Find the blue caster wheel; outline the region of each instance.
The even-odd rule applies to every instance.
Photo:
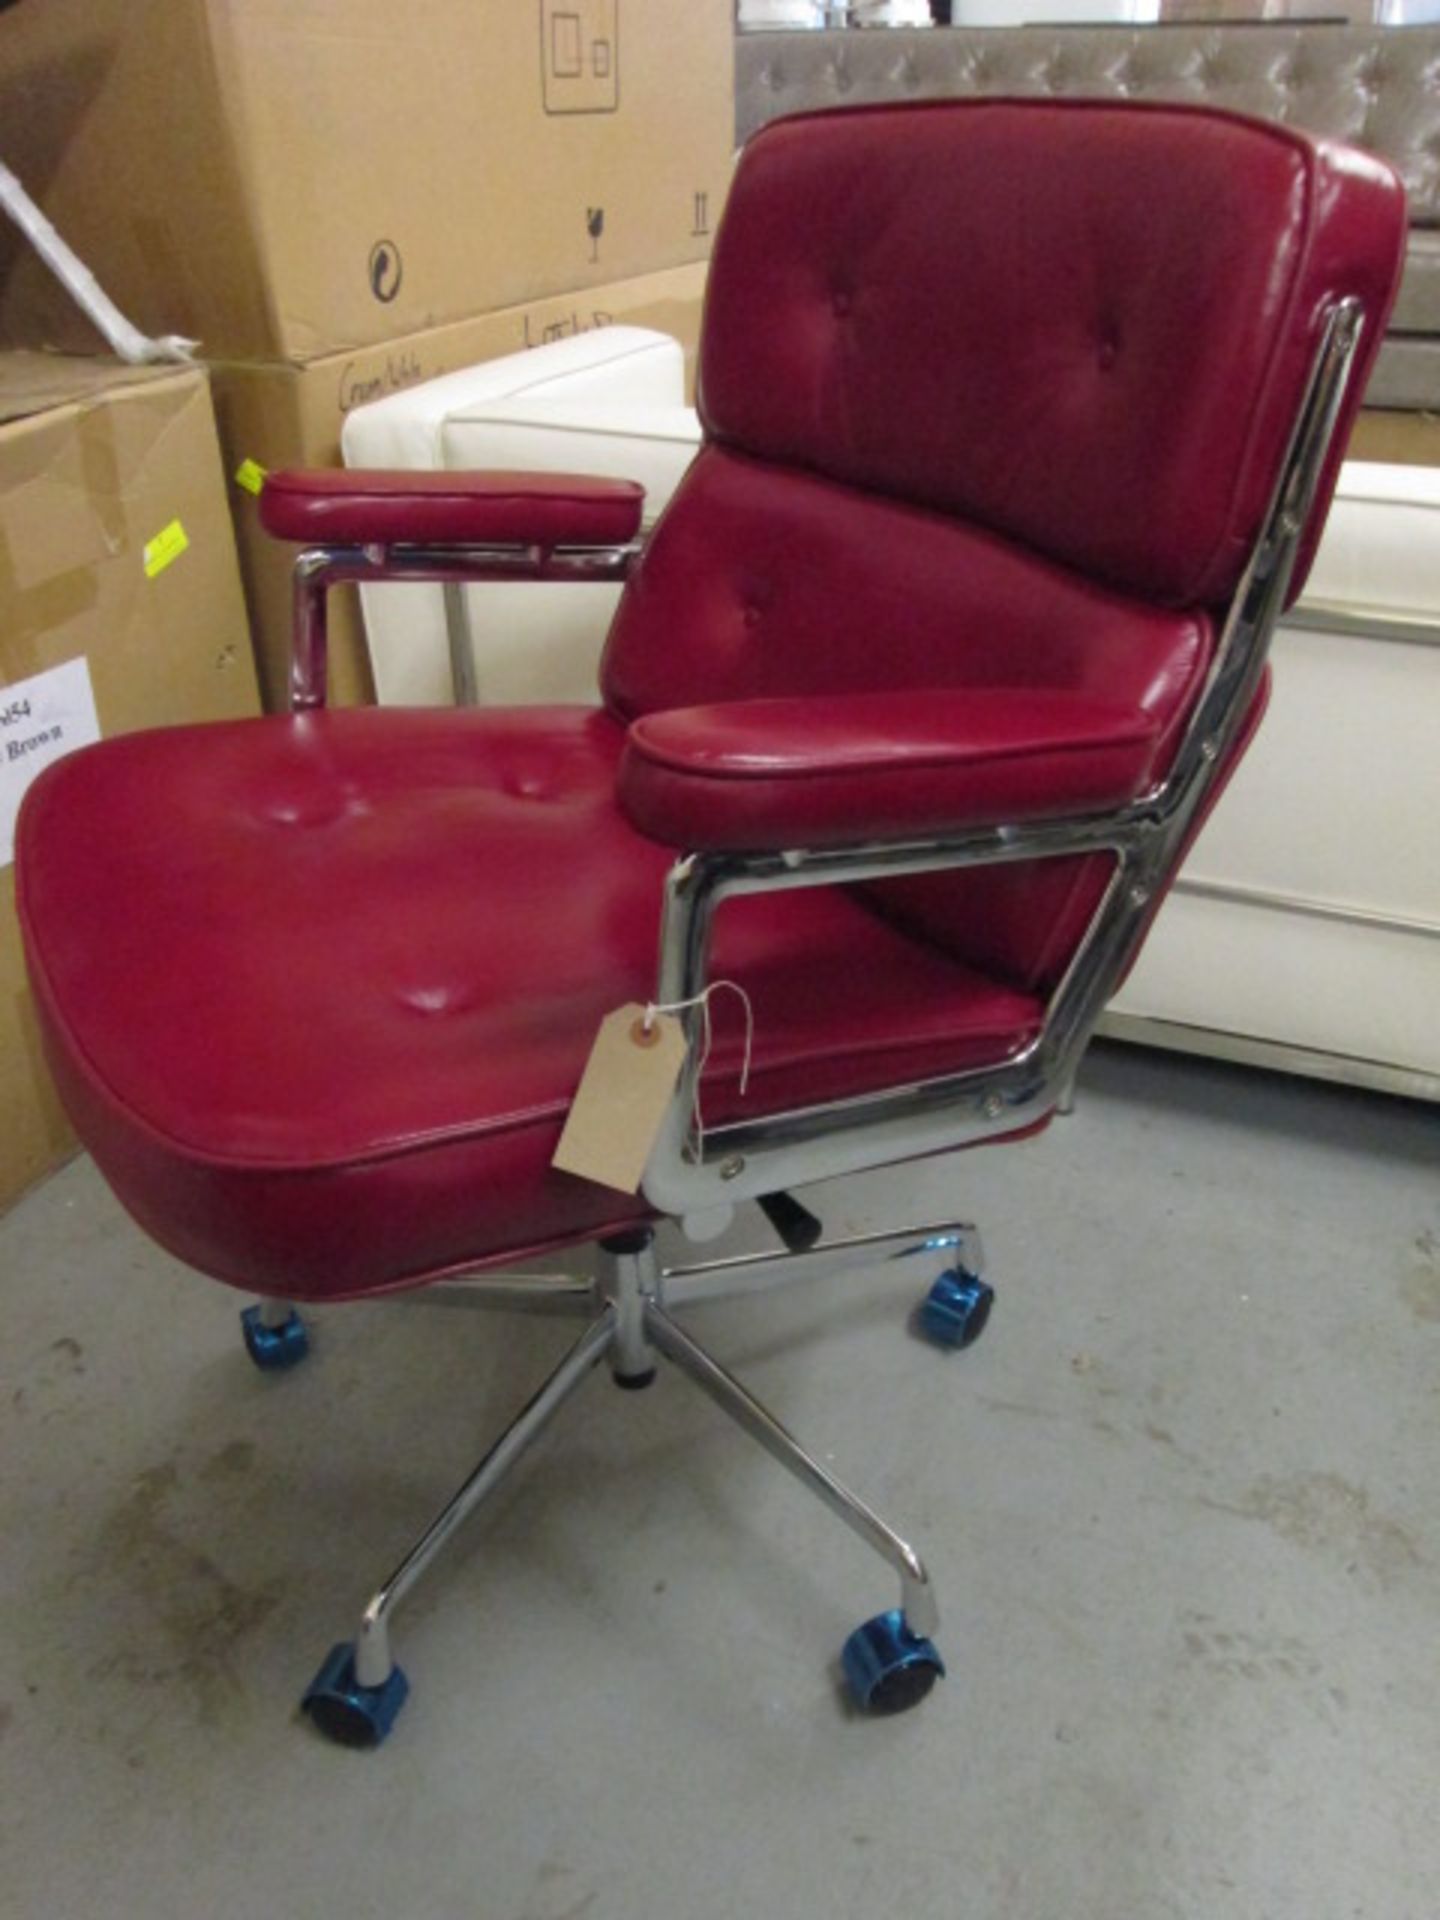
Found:
[[[902,1610],[897,1608],[870,1619],[851,1634],[842,1650],[842,1664],[851,1693],[859,1706],[870,1713],[887,1714],[900,1712],[919,1704],[946,1671],[933,1642],[910,1631]]]
[[[260,1306],[254,1305],[242,1311],[240,1316],[246,1349],[254,1365],[262,1371],[282,1370],[295,1366],[307,1356],[309,1349],[309,1337],[307,1328],[297,1311],[292,1308],[287,1319],[276,1328],[262,1324]]]
[[[935,1344],[954,1350],[966,1349],[979,1338],[988,1320],[995,1298],[993,1288],[966,1267],[957,1265],[943,1273],[935,1282],[918,1310],[917,1321],[920,1331]]]
[[[362,1686],[356,1678],[352,1643],[339,1643],[332,1649],[303,1697],[302,1706],[320,1732],[336,1743],[353,1748],[374,1748],[386,1737],[407,1696],[409,1684],[400,1666],[393,1666],[387,1679],[377,1687]]]

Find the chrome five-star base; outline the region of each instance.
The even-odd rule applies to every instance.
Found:
[[[414,1296],[429,1303],[582,1315],[589,1321],[582,1335],[363,1609],[355,1641],[334,1646],[304,1696],[303,1707],[323,1734],[347,1746],[375,1746],[386,1736],[408,1692],[408,1682],[391,1654],[390,1627],[396,1609],[449,1542],[601,1360],[607,1360],[617,1385],[634,1388],[650,1384],[660,1358],[670,1361],[887,1561],[900,1579],[900,1603],[857,1627],[841,1652],[845,1678],[859,1707],[889,1713],[916,1704],[945,1671],[932,1640],[938,1616],[929,1576],[916,1550],[806,1451],[782,1425],[672,1317],[671,1309],[702,1298],[755,1290],[799,1278],[902,1261],[929,1271],[944,1268],[916,1313],[916,1328],[944,1347],[968,1346],[984,1325],[993,1296],[982,1279],[979,1239],[973,1227],[953,1223],[819,1243],[802,1250],[748,1255],[662,1269],[648,1228],[601,1242],[593,1278],[482,1273],[433,1286]],[[303,1325],[286,1302],[263,1302],[246,1317],[247,1341],[256,1323],[289,1328]],[[255,1353],[259,1365],[276,1363]]]

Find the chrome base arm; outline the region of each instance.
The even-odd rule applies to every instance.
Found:
[[[919,1555],[868,1506],[803,1449],[781,1423],[652,1300],[645,1307],[645,1330],[656,1349],[671,1361],[806,1488],[815,1494],[897,1572],[901,1582],[901,1603],[906,1623],[914,1634],[929,1638],[938,1626],[938,1612],[928,1575]]]
[[[790,1283],[909,1262],[938,1261],[940,1265],[961,1265],[978,1274],[984,1266],[979,1231],[970,1223],[942,1222],[820,1242],[803,1252],[769,1251],[658,1267],[652,1280],[655,1297],[666,1307],[766,1290]],[[550,1315],[595,1316],[609,1298],[621,1303],[628,1293],[617,1272],[617,1262],[639,1258],[600,1249],[600,1271],[593,1278],[551,1273],[513,1273],[481,1269],[437,1281],[398,1298],[418,1305]],[[279,1302],[279,1319],[283,1320],[289,1307]],[[636,1281],[642,1292],[651,1284]]]
[[[802,1252],[775,1251],[702,1261],[661,1269],[656,1296],[666,1309],[699,1300],[754,1292],[796,1281],[891,1265],[900,1261],[937,1261],[942,1266],[959,1264],[978,1274],[983,1268],[983,1256],[978,1229],[967,1223],[948,1222],[925,1226],[916,1226],[822,1242]]]
[[[363,1612],[355,1646],[355,1674],[361,1687],[383,1687],[392,1669],[388,1624],[397,1607],[466,1520],[501,1481],[610,1348],[615,1335],[615,1311],[609,1306],[585,1332],[371,1599]]]

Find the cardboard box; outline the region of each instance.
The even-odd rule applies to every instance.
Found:
[[[0,37],[0,112],[6,162],[125,313],[148,333],[191,335],[211,358],[295,362],[432,329],[473,315],[705,258],[730,170],[733,147],[733,0],[391,0],[47,0],[6,12]],[[0,340],[88,351],[65,295],[14,233],[0,233]]]
[[[86,739],[154,725],[253,713],[258,700],[207,382],[200,370],[129,369],[112,360],[66,360],[44,355],[0,354],[0,1109],[0,1207],[8,1203],[67,1154],[74,1144],[43,1067],[14,913],[13,814],[30,771]]]
[[[1425,412],[1405,412],[1363,408],[1357,418],[1347,450],[1347,458],[1386,463],[1440,466],[1440,414]]]
[[[237,538],[265,704],[276,711],[285,707],[292,628],[291,573],[295,550],[266,536],[259,527],[256,500],[235,475],[257,468],[340,465],[341,422],[354,407],[455,370],[609,323],[647,326],[680,338],[692,360],[698,337],[706,267],[704,262],[598,289],[507,309],[382,345],[324,357],[301,365],[223,364],[212,369],[217,415],[235,512]],[[373,687],[354,590],[341,589],[330,596],[329,699],[336,706],[372,701]]]

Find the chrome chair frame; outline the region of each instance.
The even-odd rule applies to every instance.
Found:
[[[1233,745],[1257,690],[1361,338],[1362,308],[1347,299],[1331,309],[1277,488],[1224,623],[1214,663],[1169,774],[1155,789],[1121,812],[984,828],[942,838],[766,853],[686,854],[673,864],[665,884],[655,1000],[669,1005],[697,1001],[708,985],[710,933],[721,902],[743,893],[838,884],[1104,851],[1116,869],[1075,956],[1048,1002],[1040,1035],[1001,1065],[698,1131],[694,1119],[699,1010],[683,1012],[688,1054],[641,1187],[648,1202],[701,1238],[727,1222],[737,1201],[1018,1131],[1067,1105],[1079,1062],[1106,1000],[1135,952],[1157,896],[1180,857],[1187,832]],[[929,1636],[939,1618],[929,1576],[916,1550],[821,1464],[671,1316],[689,1302],[854,1267],[925,1258],[977,1276],[983,1263],[974,1227],[952,1222],[817,1244],[808,1249],[660,1266],[649,1227],[600,1243],[590,1277],[474,1270],[415,1291],[415,1303],[585,1316],[587,1329],[365,1605],[345,1680],[327,1693],[369,1713],[370,1738],[379,1738],[405,1690],[389,1644],[393,1613],[468,1519],[604,1358],[620,1386],[648,1385],[659,1357],[670,1361],[854,1530],[900,1576],[900,1619],[912,1635]],[[307,549],[296,563],[291,710],[299,715],[325,705],[326,593],[339,582],[623,581],[643,548],[638,542],[602,548],[368,546]],[[299,1325],[288,1302],[264,1299],[252,1311],[270,1334]],[[461,701],[467,684],[452,621],[452,668]]]
[[[686,1006],[687,1060],[643,1181],[644,1196],[663,1213],[697,1211],[867,1168],[973,1144],[1032,1125],[1065,1102],[1096,1022],[1136,951],[1158,894],[1178,864],[1189,828],[1228,755],[1260,681],[1362,333],[1361,303],[1347,299],[1332,307],[1270,510],[1229,607],[1210,675],[1166,779],[1123,811],[977,829],[954,837],[765,853],[691,854],[675,862],[666,881],[656,1002]],[[1006,1063],[754,1120],[707,1127],[701,1139],[694,1124],[699,1001],[709,981],[708,952],[715,911],[724,899],[747,893],[860,882],[1096,852],[1113,854],[1116,869],[1078,950],[1049,1001],[1040,1035]]]
[[[292,592],[292,649],[289,702],[292,714],[324,708],[327,697],[328,593],[334,586],[401,582],[440,584],[446,589],[452,683],[457,705],[475,704],[473,670],[465,622],[456,620],[450,594],[464,584],[510,581],[597,583],[624,581],[643,548],[643,538],[617,546],[558,548],[539,546],[369,544],[313,547],[302,550],[294,564]]]

